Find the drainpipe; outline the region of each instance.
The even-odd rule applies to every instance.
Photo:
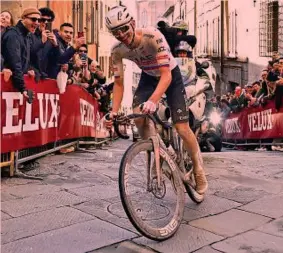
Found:
[[[100,1],[96,0],[95,5],[96,3],[96,33],[97,31],[96,36],[96,61],[99,62],[99,54],[98,56],[99,52],[99,2]]]
[[[197,38],[197,1],[195,0],[194,3],[194,34]],[[196,46],[194,49],[194,54],[196,57],[197,50]]]
[[[225,44],[224,39],[225,41],[224,26],[225,21],[224,4],[225,4],[224,1],[221,1],[221,32],[221,45],[220,64],[221,72],[221,80],[223,81],[224,69],[224,65],[225,49]]]

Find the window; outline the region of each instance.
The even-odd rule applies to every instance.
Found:
[[[147,12],[145,8],[142,12],[141,17],[141,27],[144,27],[142,28],[147,27]]]
[[[87,43],[89,44],[93,44],[95,40],[95,11],[93,2],[91,2],[87,1],[87,10],[88,12],[86,14],[86,33]]]
[[[228,53],[228,57],[237,57],[237,15],[236,10],[229,14],[229,32]]]
[[[283,48],[283,9],[283,5],[281,2],[277,1],[265,0],[260,3],[260,13],[259,36],[259,51],[260,56],[267,57],[272,56],[273,52],[281,52],[282,54]]]
[[[212,52],[212,56],[219,56],[219,43],[220,45],[219,40],[220,42],[219,37],[220,21],[219,17],[218,17],[213,20],[213,26],[212,31],[213,29],[213,34],[212,45],[213,43],[212,49],[213,47]]]
[[[100,29],[103,29],[103,23],[104,25],[103,18],[103,2],[100,1]]]

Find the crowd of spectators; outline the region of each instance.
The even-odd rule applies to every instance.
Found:
[[[37,82],[42,79],[50,78],[57,79],[58,87],[61,93],[65,91],[67,85],[79,85],[90,93],[102,106],[102,110],[106,111],[109,109],[109,103],[113,85],[106,85],[106,78],[98,63],[88,56],[88,49],[83,31],[75,35],[73,25],[69,23],[64,23],[60,25],[59,30],[52,28],[52,24],[56,17],[54,13],[50,8],[45,7],[40,9],[34,8],[29,8],[24,10],[19,21],[15,24],[11,13],[7,10],[3,10],[0,17],[1,29],[1,72],[3,72],[5,81],[7,81],[11,78],[14,87],[22,93],[25,97],[29,98],[29,94],[24,81],[24,75],[29,75]],[[104,104],[106,100],[108,104]]]
[[[223,97],[218,96],[215,101],[223,110],[227,117],[230,112],[238,112],[242,110],[242,108],[251,107],[263,106],[270,100],[275,99],[275,107],[277,111],[282,107],[283,95],[283,57],[278,54],[276,54],[271,61],[268,62],[267,68],[262,70],[260,79],[246,85],[245,85],[243,89],[240,85],[236,87],[233,93],[228,93],[222,96]]]

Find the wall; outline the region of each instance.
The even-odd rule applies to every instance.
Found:
[[[21,15],[25,8],[34,7],[39,8],[48,6],[47,5],[47,1],[25,1],[21,0],[19,1],[1,1],[1,10],[9,10],[12,14],[15,21],[16,23],[21,17]]]

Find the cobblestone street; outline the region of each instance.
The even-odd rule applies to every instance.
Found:
[[[74,253],[97,252],[101,253],[112,252],[151,252],[186,253],[190,252],[201,253],[217,253],[221,252],[230,253],[283,253],[283,156],[282,152],[238,151],[226,150],[220,153],[205,153],[204,157],[209,183],[209,189],[203,204],[197,205],[186,196],[186,204],[183,222],[180,228],[174,237],[162,243],[149,240],[141,236],[131,224],[127,218],[120,200],[118,186],[118,171],[120,160],[126,149],[132,142],[119,139],[108,147],[87,152],[80,151],[63,155],[50,155],[38,160],[39,167],[26,173],[43,177],[44,181],[18,178],[1,178],[1,192],[2,198],[1,219],[2,253]]]

